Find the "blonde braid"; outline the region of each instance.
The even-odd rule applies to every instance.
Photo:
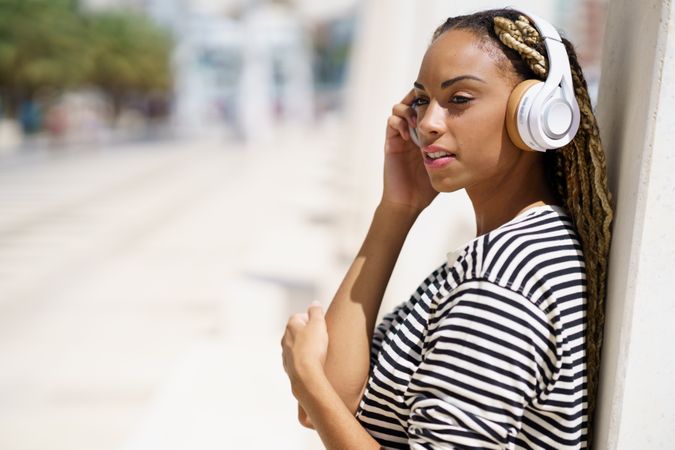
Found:
[[[518,20],[514,21],[501,17],[495,17],[494,21],[495,31],[502,43],[517,51],[528,64],[535,74],[544,79],[547,72],[547,63],[545,57],[535,49],[529,46],[538,41],[539,35],[536,29],[532,27],[524,16],[520,16]]]
[[[588,444],[591,449],[592,426],[596,402],[600,357],[603,337],[604,311],[608,257],[611,240],[611,224],[613,217],[610,193],[607,186],[606,163],[596,119],[593,113],[586,82],[572,45],[568,40],[563,39],[569,57],[575,95],[581,114],[580,127],[573,141],[560,149],[546,153],[551,186],[570,213],[580,237],[586,266],[587,318],[587,329],[586,344],[587,360]],[[502,43],[517,52],[536,76],[545,80],[548,66],[544,55],[534,47],[544,48],[543,43],[537,31],[525,16],[520,15],[515,21],[501,16],[494,17],[493,24],[495,32]]]

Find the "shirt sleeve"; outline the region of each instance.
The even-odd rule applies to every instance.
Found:
[[[391,328],[400,321],[401,314],[405,315],[411,309],[410,300],[399,304],[390,312],[383,316],[382,320],[380,322],[376,327],[374,331],[371,345],[370,362],[370,368],[371,372],[376,362],[384,340]]]
[[[443,270],[444,264],[441,264],[422,282],[412,294],[409,299],[399,304],[391,311],[383,316],[381,321],[375,327],[371,343],[370,362],[370,371],[372,371],[384,342],[388,339],[388,336],[398,323],[400,323],[405,317],[414,307],[416,303],[420,301],[421,297],[437,277],[444,275]]]
[[[539,307],[519,293],[486,280],[470,280],[458,285],[447,298],[432,306],[427,334],[424,341],[423,360],[413,375],[403,398],[411,411],[408,423],[410,449],[458,449],[509,449],[520,429],[524,408],[547,390],[552,379],[558,375],[562,358],[558,322],[555,312],[544,313]]]

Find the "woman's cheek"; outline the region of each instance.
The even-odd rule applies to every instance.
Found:
[[[501,122],[492,121],[485,124],[484,132],[476,134],[483,150],[482,154],[484,167],[489,168],[498,172],[500,166],[504,164],[512,156],[504,152],[508,151],[508,147],[504,146]]]

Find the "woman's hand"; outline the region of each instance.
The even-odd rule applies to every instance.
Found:
[[[323,310],[320,302],[314,301],[305,313],[296,313],[289,318],[286,329],[281,341],[282,351],[283,367],[289,378],[294,396],[299,400],[298,391],[306,380],[313,370],[322,370],[326,359],[328,344],[328,333]]]
[[[438,193],[432,186],[423,162],[423,156],[420,148],[416,146],[412,140],[408,129],[408,125],[415,127],[417,118],[414,110],[411,106],[414,96],[414,90],[411,90],[401,101],[392,108],[392,113],[387,122],[385,145],[384,172],[384,185],[381,203],[409,208],[419,212],[428,206]]]

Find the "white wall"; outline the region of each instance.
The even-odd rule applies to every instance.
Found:
[[[670,0],[647,0],[643,1],[613,0],[609,6],[598,103],[598,117],[602,138],[608,157],[610,188],[616,199],[616,215],[611,253],[606,322],[601,379],[598,424],[596,435],[598,449],[672,449],[675,444],[675,348],[675,337],[673,291],[675,287],[675,240],[670,234],[675,227],[675,159],[673,153],[675,146],[675,51],[674,12]]]

